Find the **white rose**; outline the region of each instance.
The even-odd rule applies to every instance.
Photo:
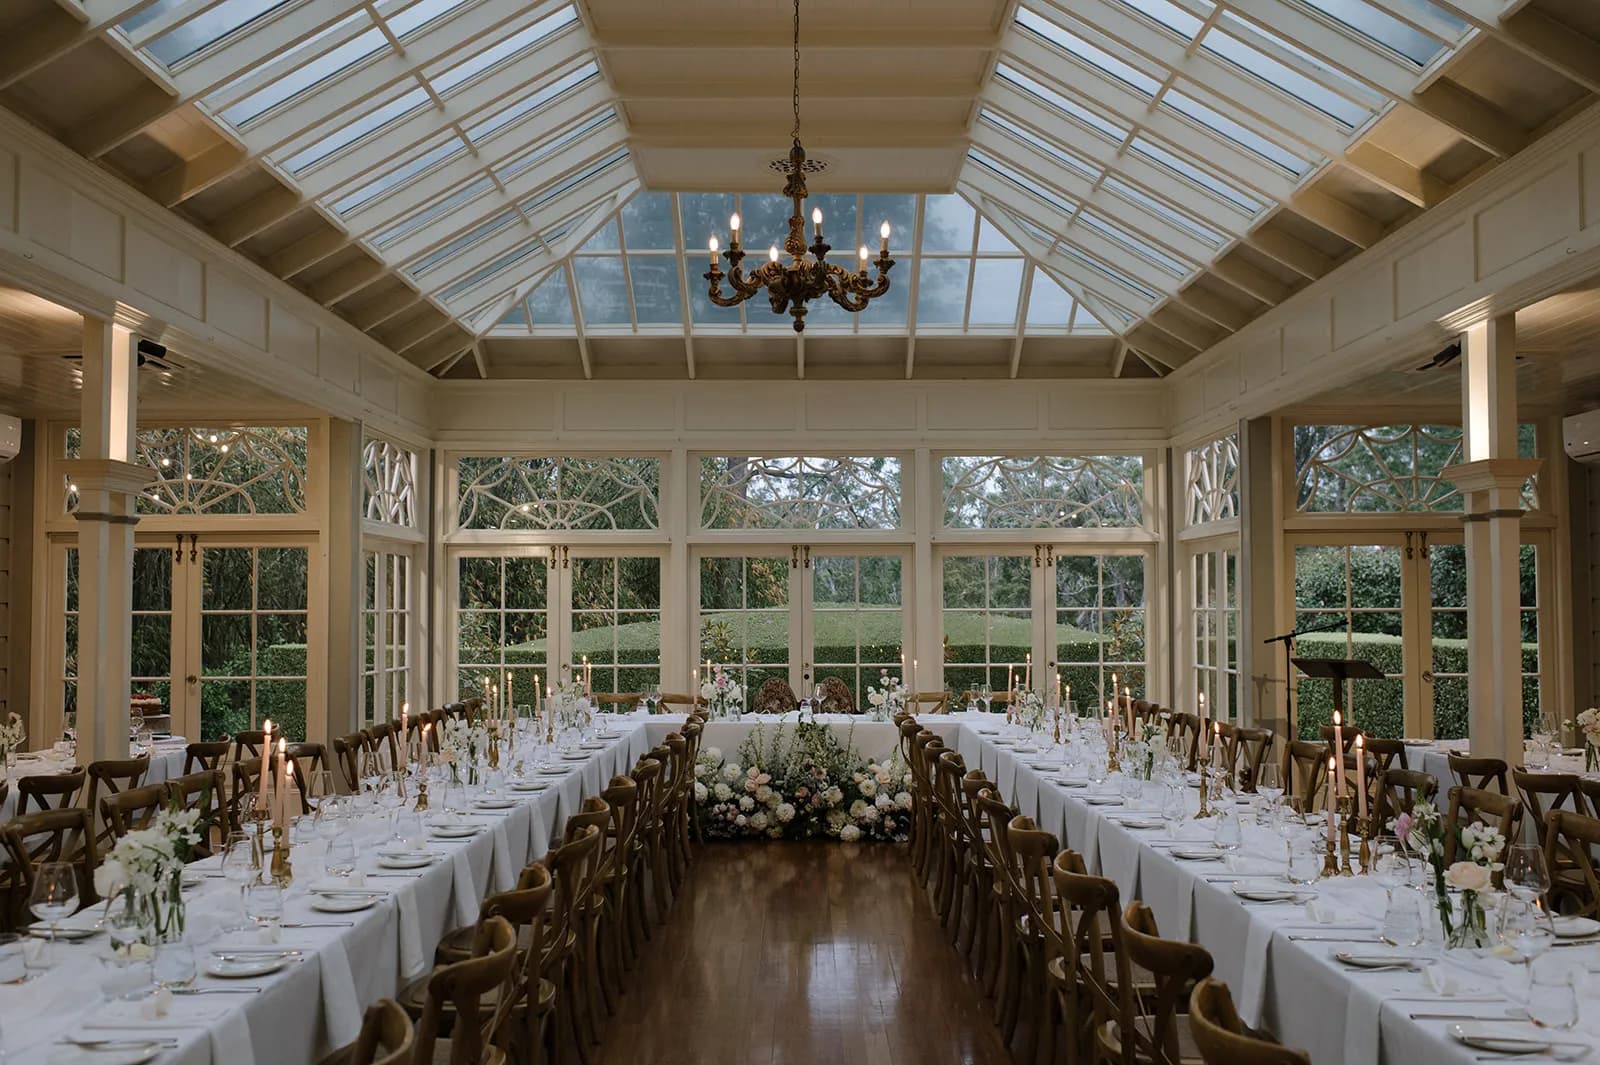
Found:
[[[720,763],[722,760],[722,753],[718,747],[708,747],[702,753],[702,757],[709,760],[714,763]]]
[[[767,815],[763,812],[758,812],[749,818],[749,826],[757,831],[764,831],[768,823]]]
[[[904,810],[911,810],[913,803],[912,795],[907,791],[902,791],[897,793],[894,797],[895,804],[900,808]]]
[[[755,791],[755,799],[757,802],[765,805],[769,802],[772,795],[772,789],[767,785],[764,784],[757,787]]]
[[[778,821],[784,823],[791,822],[795,815],[795,807],[791,804],[786,802],[779,805],[775,812]]]
[[[1491,871],[1484,866],[1469,861],[1458,861],[1449,866],[1445,874],[1446,883],[1451,887],[1464,891],[1482,892],[1490,887]]]
[[[742,811],[748,812],[754,809],[755,804],[753,799],[749,795],[739,797],[739,806]]]
[[[864,810],[867,809],[867,804],[863,801],[859,799],[853,802],[849,808],[848,814],[852,818],[859,818]]]
[[[831,786],[824,795],[825,802],[834,807],[842,801],[843,794],[840,788],[836,786]]]
[[[735,824],[741,828],[745,827],[747,823],[747,819],[745,815],[741,814],[735,818]]]
[[[732,797],[732,791],[726,783],[718,783],[713,790],[713,794],[719,802],[726,802]]]
[[[867,806],[860,812],[858,820],[868,824],[876,823],[880,818],[880,814],[876,807]]]
[[[869,695],[869,704],[875,706],[881,706],[884,701],[884,694],[874,690]]]
[[[708,790],[706,785],[697,781],[695,784],[695,795],[697,802],[705,802],[708,796]]]
[[[885,810],[892,808],[894,804],[894,799],[886,792],[880,792],[877,796],[875,804],[878,809]]]
[[[860,782],[859,789],[863,797],[870,799],[876,794],[877,789],[877,785],[875,781],[871,779],[867,779]]]
[[[856,826],[852,824],[848,824],[839,829],[839,837],[842,842],[855,842],[861,838],[861,830]]]
[[[742,770],[735,764],[729,764],[722,769],[722,776],[724,780],[731,784],[736,782],[742,777]]]

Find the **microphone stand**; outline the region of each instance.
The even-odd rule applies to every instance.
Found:
[[[1287,727],[1287,735],[1291,740],[1298,735],[1295,726],[1293,692],[1293,669],[1292,660],[1295,655],[1295,641],[1299,636],[1348,627],[1348,620],[1343,618],[1325,625],[1302,628],[1267,638],[1262,641],[1264,645],[1282,642],[1285,659],[1285,711]]]

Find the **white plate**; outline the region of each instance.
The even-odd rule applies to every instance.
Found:
[[[1091,805],[1120,805],[1124,802],[1120,796],[1099,794],[1093,794],[1084,796],[1083,801]]]
[[[1059,786],[1069,788],[1084,788],[1088,786],[1088,780],[1065,778],[1056,778],[1053,782]]]
[[[1339,951],[1334,954],[1335,959],[1346,966],[1354,968],[1379,970],[1409,968],[1423,961],[1415,956],[1377,953],[1362,953]]]
[[[1049,772],[1059,769],[1059,765],[1049,763],[1031,762],[1027,765],[1030,769],[1041,772]]]
[[[561,756],[563,761],[574,762],[588,761],[589,755],[582,753],[566,753]]]
[[[229,979],[244,979],[266,975],[277,972],[290,964],[291,958],[264,957],[260,959],[242,960],[234,960],[212,959],[205,967],[206,974],[215,977]]]
[[[549,789],[549,783],[544,781],[528,780],[512,782],[509,786],[512,791],[521,792],[537,792]]]
[[[1168,850],[1168,854],[1180,860],[1189,861],[1219,861],[1222,857],[1221,852],[1213,848],[1193,847],[1176,847]]]
[[[1557,916],[1552,918],[1553,929],[1556,936],[1564,939],[1583,938],[1600,933],[1600,921],[1582,917],[1567,917]]]
[[[537,770],[540,774],[556,776],[557,775],[565,775],[571,772],[570,768],[557,766],[542,767]]]
[[[384,853],[380,852],[378,864],[384,868],[393,869],[416,869],[426,867],[434,862],[435,856],[431,854],[422,854],[415,852],[392,852]]]
[[[987,728],[979,727],[975,729],[978,734],[988,736],[993,736],[998,735],[998,730],[993,728]]]
[[[1135,817],[1121,817],[1115,819],[1118,824],[1126,828],[1140,830],[1159,829],[1164,827],[1164,821]]]
[[[1255,887],[1243,882],[1237,882],[1232,885],[1232,891],[1236,896],[1249,901],[1264,902],[1291,901],[1298,901],[1302,896],[1293,889],[1286,889],[1263,887]]]
[[[514,808],[517,804],[516,800],[505,798],[480,798],[473,803],[475,808],[487,810],[504,810]]]
[[[64,1046],[56,1048],[49,1057],[50,1065],[142,1065],[153,1060],[167,1049],[158,1042],[152,1043],[142,1040],[135,1034],[125,1038],[117,1037],[114,1045],[107,1047],[90,1047]]]
[[[1455,1040],[1475,1049],[1504,1054],[1544,1054],[1557,1045],[1532,1033],[1526,1035],[1514,1034],[1496,1030],[1480,1023],[1469,1022],[1452,1024],[1446,1029]]]
[[[606,748],[609,744],[603,741],[592,741],[579,743],[579,747],[584,750],[600,750]]]
[[[483,829],[480,825],[438,825],[430,828],[430,833],[434,838],[453,840],[470,838],[476,835]]]
[[[381,896],[335,895],[313,897],[311,908],[322,912],[335,913],[351,913],[366,910],[376,905]]]

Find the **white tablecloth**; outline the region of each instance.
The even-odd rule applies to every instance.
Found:
[[[9,771],[8,780],[10,784],[5,799],[0,805],[0,821],[15,816],[17,801],[16,780],[26,776],[60,774],[78,764],[71,756],[58,756],[52,750],[19,755],[16,766]],[[144,783],[149,784],[161,783],[182,775],[185,756],[185,741],[179,739],[175,741],[161,741],[153,745],[149,768]],[[79,798],[80,805],[87,800],[87,780]]]
[[[1180,862],[1155,844],[1167,839],[1165,831],[1135,831],[1111,819],[1120,807],[1089,805],[1079,797],[1086,792],[1054,784],[1058,772],[1032,769],[1040,754],[1016,754],[975,728],[993,729],[995,723],[951,715],[960,725],[955,743],[971,768],[982,768],[1010,801],[1056,835],[1062,845],[1081,852],[1090,870],[1117,882],[1123,903],[1138,897],[1152,908],[1164,936],[1194,940],[1212,952],[1216,976],[1229,984],[1245,1022],[1266,1025],[1287,1044],[1307,1049],[1316,1065],[1430,1062],[1475,1062],[1474,1053],[1447,1037],[1448,1020],[1411,1020],[1410,1012],[1455,1013],[1485,1018],[1502,1015],[1507,1003],[1470,1004],[1435,998],[1430,1001],[1400,1001],[1408,997],[1432,997],[1422,973],[1388,971],[1354,972],[1331,957],[1338,950],[1384,951],[1385,946],[1289,940],[1289,934],[1375,938],[1384,904],[1382,888],[1362,877],[1319,883],[1334,910],[1336,927],[1314,924],[1304,908],[1290,903],[1246,906],[1230,889],[1235,877],[1222,862]],[[1282,855],[1282,842],[1267,831],[1247,828],[1245,853],[1267,868]],[[1600,968],[1600,945],[1559,952]]]
[[[619,735],[536,794],[515,793],[519,804],[504,813],[476,812],[488,830],[464,841],[431,840],[430,847],[444,858],[418,874],[379,877],[375,854],[386,830],[376,824],[357,827],[359,860],[368,888],[391,893],[377,908],[353,914],[328,914],[311,909],[308,883],[320,843],[296,847],[297,881],[285,901],[284,922],[341,926],[282,929],[282,947],[304,950],[304,960],[276,974],[242,983],[263,989],[257,994],[213,994],[176,997],[172,1014],[160,1021],[142,1021],[120,1003],[109,1007],[98,1000],[95,953],[106,948],[101,936],[80,945],[61,945],[69,959],[38,981],[0,992],[0,1024],[11,1065],[44,1065],[59,1048],[53,1043],[69,1033],[79,1038],[177,1038],[181,1045],[157,1061],[187,1065],[293,1065],[315,1061],[356,1037],[364,1006],[394,993],[431,966],[433,949],[446,930],[475,920],[482,895],[509,888],[525,863],[546,853],[586,796],[599,792],[613,775],[626,772],[649,747],[641,721],[621,720]],[[222,879],[209,879],[189,893],[190,928],[207,917],[236,917],[238,890]],[[253,933],[230,933],[195,950],[202,968],[215,948],[260,945]],[[200,976],[196,987],[238,987],[241,983]],[[214,872],[220,859],[209,859],[190,868]]]

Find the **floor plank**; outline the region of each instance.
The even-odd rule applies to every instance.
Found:
[[[593,1065],[696,1065],[725,1062],[740,1065],[843,1065],[1009,1065],[1010,1060],[962,961],[946,940],[923,893],[913,884],[904,847],[814,842],[711,844],[699,850],[683,897],[648,946]]]

